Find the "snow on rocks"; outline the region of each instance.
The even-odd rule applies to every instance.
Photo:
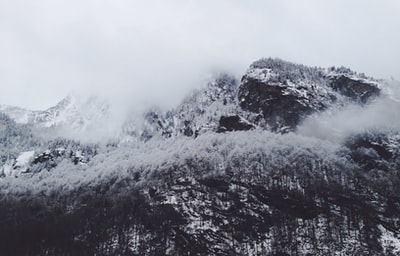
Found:
[[[0,170],[0,174],[1,174],[7,177],[16,177],[23,173],[27,172],[29,170],[29,166],[32,161],[34,158],[35,151],[25,151],[27,152],[22,152],[14,161],[10,161],[5,164]]]

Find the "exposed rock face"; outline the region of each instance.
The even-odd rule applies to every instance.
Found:
[[[343,75],[339,75],[341,76],[332,77],[329,85],[336,91],[345,96],[350,98],[354,101],[364,104],[376,97],[379,96],[380,92],[379,88],[374,84],[369,83],[347,77]]]
[[[185,127],[183,129],[183,133],[185,136],[192,137],[194,134],[193,130],[190,125],[191,125],[191,122],[189,121],[184,121],[184,125]]]
[[[267,86],[263,83],[253,80],[248,80],[245,85],[246,87],[246,94],[243,90],[239,92],[240,104],[243,109],[253,112],[262,114],[270,128],[274,131],[284,128],[294,129],[302,119],[314,111],[314,109],[307,105],[301,103],[301,98],[297,96],[288,94],[286,96],[284,93],[285,88],[277,86]],[[324,107],[321,104],[321,109]]]
[[[308,67],[287,62],[277,59],[263,59],[253,63],[247,72],[242,78],[238,93],[239,104],[242,109],[262,115],[270,129],[274,131],[287,131],[294,130],[299,123],[306,117],[311,114],[325,109],[334,104],[342,104],[346,97],[350,98],[354,102],[365,103],[372,98],[378,95],[380,91],[375,83],[351,78],[355,73],[346,73],[339,76],[335,73],[328,73],[326,69]]]
[[[217,131],[217,132],[234,131],[241,131],[253,129],[256,128],[251,123],[247,122],[237,115],[233,115],[235,116],[221,116],[219,123],[219,127]]]

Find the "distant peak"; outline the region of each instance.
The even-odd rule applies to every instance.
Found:
[[[47,109],[47,111],[54,109],[64,109],[69,107],[73,105],[76,105],[76,101],[77,101],[75,97],[71,95],[68,95],[60,101],[54,106]]]

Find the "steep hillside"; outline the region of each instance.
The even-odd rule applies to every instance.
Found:
[[[189,96],[177,107],[168,111],[154,109],[145,113],[141,122],[127,121],[121,129],[121,141],[107,144],[84,144],[67,139],[44,140],[35,136],[28,125],[17,124],[5,115],[0,116],[0,129],[8,132],[2,137],[3,163],[0,181],[0,251],[7,255],[400,255],[400,125],[385,125],[386,119],[378,119],[382,124],[358,129],[347,129],[340,140],[328,133],[323,135],[304,132],[310,119],[320,118],[323,122],[333,113],[346,111],[346,106],[356,106],[358,113],[369,111],[379,102],[390,100],[390,104],[383,104],[383,111],[395,113],[399,106],[393,95],[386,95],[389,90],[385,82],[372,79],[345,68],[312,68],[276,59],[263,59],[253,63],[239,81],[228,75],[222,75]],[[341,118],[333,121],[345,123],[349,120]],[[14,153],[5,157],[8,148]]]

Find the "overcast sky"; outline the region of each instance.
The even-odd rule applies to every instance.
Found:
[[[174,106],[188,92],[213,72],[228,71],[238,76],[244,73],[251,62],[262,57],[276,57],[313,66],[343,65],[375,77],[400,79],[400,0],[291,0],[145,0],[141,1],[129,0],[0,0],[0,104],[16,105],[34,109],[44,109],[54,104],[69,93],[84,94],[96,93],[132,107],[149,104],[160,104],[164,106]]]

